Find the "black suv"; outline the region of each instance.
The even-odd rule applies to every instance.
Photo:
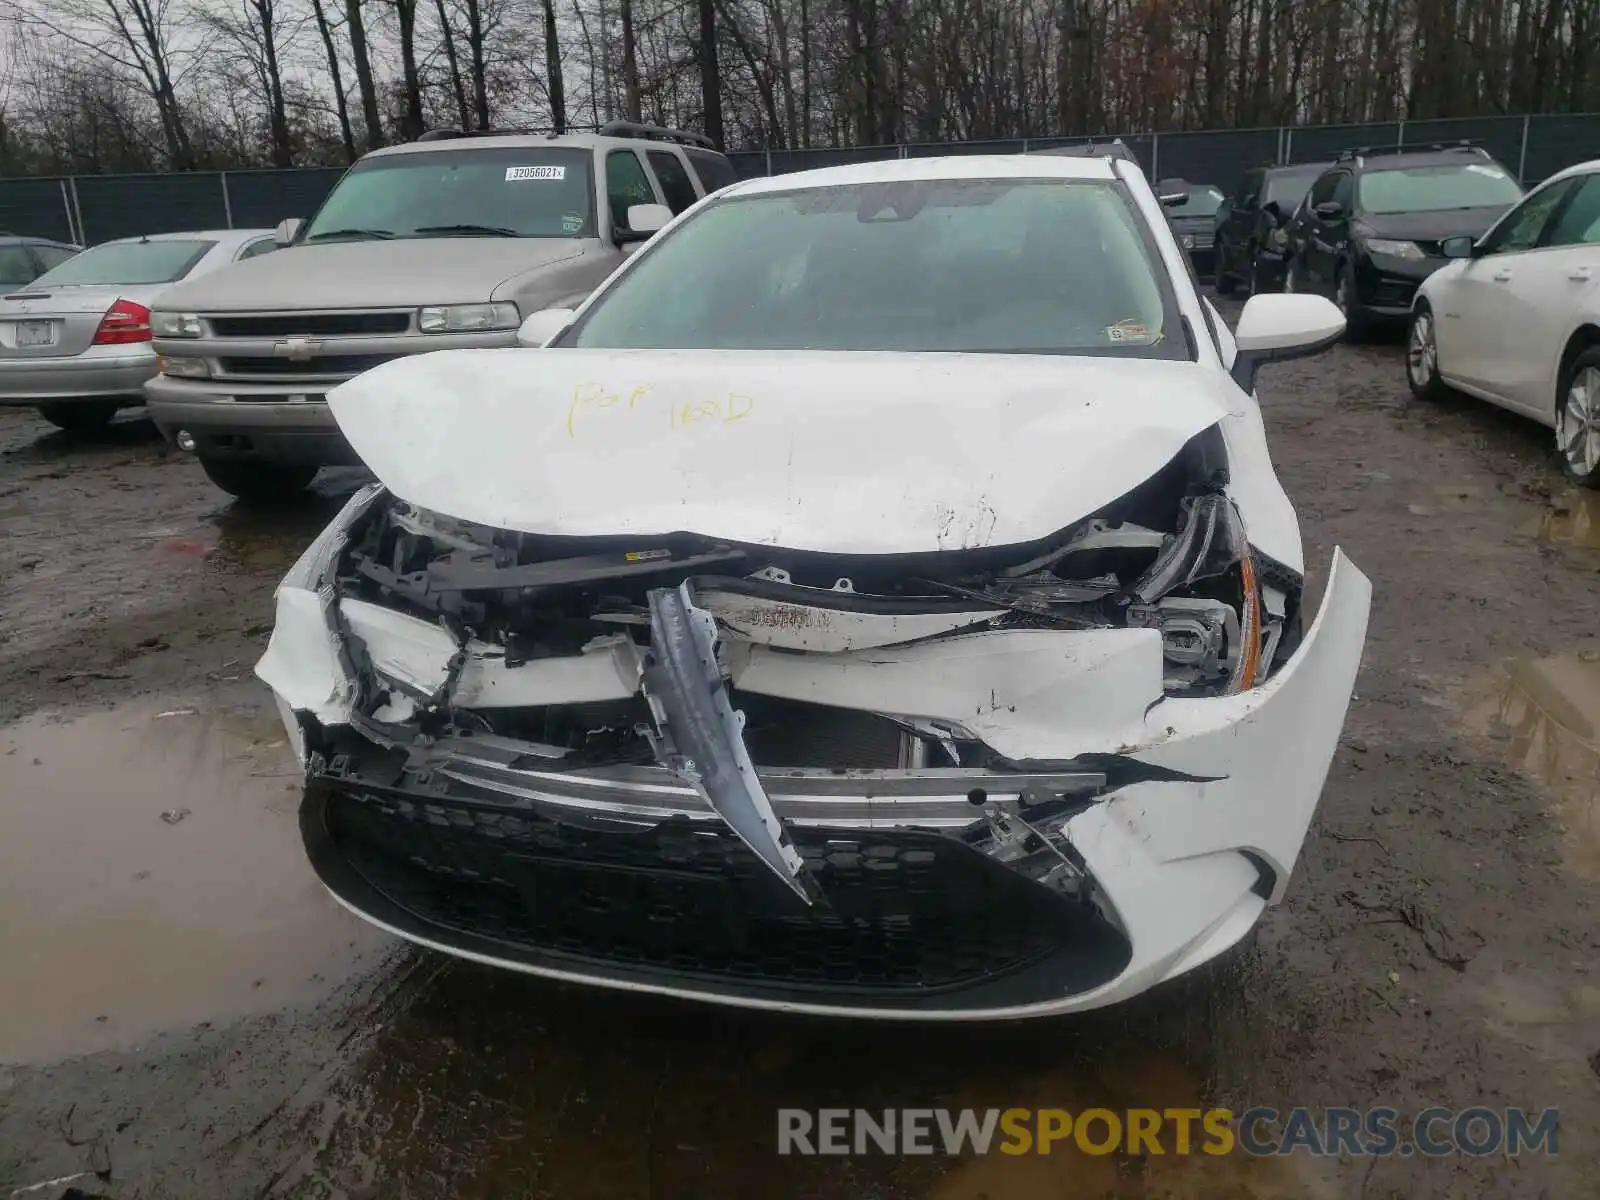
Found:
[[[1288,223],[1316,179],[1330,167],[1328,163],[1260,167],[1247,172],[1233,193],[1217,212],[1215,238],[1215,280],[1217,293],[1228,297],[1242,284],[1249,293],[1278,290],[1283,284],[1288,240]]]
[[[1291,225],[1287,290],[1319,292],[1331,296],[1346,316],[1348,331],[1355,336],[1376,322],[1405,320],[1418,285],[1447,261],[1439,245],[1444,239],[1460,235],[1481,236],[1523,193],[1514,175],[1479,147],[1463,144],[1454,146],[1380,148],[1348,150],[1316,180]]]

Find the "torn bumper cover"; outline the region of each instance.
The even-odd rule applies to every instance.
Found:
[[[1234,694],[1188,697],[1163,691],[1163,633],[1155,628],[1086,629],[984,626],[989,603],[957,596],[934,612],[877,611],[865,601],[836,612],[733,583],[690,580],[648,590],[648,610],[618,617],[650,629],[646,645],[625,633],[592,638],[574,653],[527,657],[446,620],[431,621],[342,593],[334,574],[350,530],[385,493],[360,492],[280,585],[276,631],[256,672],[272,687],[308,773],[301,828],[315,871],[346,907],[400,936],[463,957],[556,978],[756,1007],[877,1017],[984,1019],[1065,1013],[1115,1003],[1201,964],[1236,943],[1283,892],[1316,806],[1354,684],[1371,600],[1368,580],[1337,551],[1320,612],[1270,679]],[[585,705],[590,740],[542,739],[523,715]],[[631,738],[649,751],[632,759],[593,748]],[[371,678],[384,680],[382,704],[371,704]]]

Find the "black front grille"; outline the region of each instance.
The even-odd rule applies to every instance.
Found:
[[[1425,256],[1432,257],[1443,257],[1441,242],[1438,240],[1418,240],[1416,243]]]
[[[404,334],[410,327],[412,314],[410,310],[398,311],[296,314],[292,313],[251,316],[212,316],[208,318],[214,336],[227,338],[308,336],[319,335],[371,335]]]
[[[418,786],[406,790],[326,777],[312,780],[301,819],[324,880],[344,895],[325,864],[330,855],[427,932],[431,940],[481,949],[485,939],[503,955],[550,959],[748,990],[839,993],[893,999],[989,985],[1071,951],[1066,977],[1053,966],[1051,989],[1094,985],[1114,977],[1127,960],[1127,943],[1091,909],[1047,891],[956,839],[923,831],[794,830],[796,845],[816,877],[827,903],[807,908],[721,823],[674,818],[650,829],[572,825],[498,797],[464,800],[440,787]]]
[[[225,357],[220,360],[222,373],[233,376],[285,377],[292,378],[314,376],[351,376],[403,356],[391,354],[368,355],[322,355],[299,360],[273,356]]]

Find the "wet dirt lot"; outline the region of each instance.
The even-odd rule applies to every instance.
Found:
[[[139,1197],[793,1197],[1065,1200],[1080,1197],[1593,1197],[1600,1157],[1600,496],[1573,495],[1553,468],[1545,429],[1467,401],[1425,406],[1408,399],[1398,344],[1380,342],[1269,370],[1261,387],[1273,452],[1303,521],[1315,588],[1337,544],[1374,578],[1375,599],[1366,658],[1340,751],[1285,905],[1268,913],[1253,949],[1238,962],[1103,1014],[1001,1029],[897,1028],[736,1014],[545,985],[410,950],[357,923],[320,891],[298,855],[292,758],[251,666],[267,641],[272,583],[360,477],[326,475],[307,505],[267,516],[232,506],[133,415],[96,440],[71,439],[27,415],[0,411],[0,995],[0,1195]],[[778,1159],[776,1108],[1291,1106],[1561,1108],[1560,1156],[1338,1159],[1178,1156]]]

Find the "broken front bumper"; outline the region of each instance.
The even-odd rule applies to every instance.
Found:
[[[355,691],[339,628],[359,636],[373,668],[427,690],[455,650],[430,624],[334,595],[320,578],[363,502],[361,495],[288,575],[278,594],[278,625],[257,673],[271,685],[309,768],[301,825],[315,870],[344,905],[395,934],[464,957],[558,978],[750,1006],[885,1017],[999,1018],[1069,1012],[1124,1000],[1227,950],[1281,896],[1313,813],[1346,711],[1364,639],[1371,586],[1337,553],[1322,608],[1293,658],[1265,685],[1232,697],[1163,699],[1159,642],[1150,630],[1020,630],[930,637],[914,644],[814,653],[730,643],[725,663],[736,692],[963,727],[1006,758],[1013,768],[793,769],[708,757],[704,736],[657,747],[663,766],[569,767],[535,744],[480,735],[387,749],[349,705]],[[653,701],[683,693],[629,645],[607,640],[575,658],[536,660],[508,670],[489,648],[469,646],[456,694],[488,708],[634,695],[642,683]],[[742,785],[767,801],[726,812],[727,789],[695,775],[749,768]],[[673,735],[727,718],[707,710],[657,713]]]

